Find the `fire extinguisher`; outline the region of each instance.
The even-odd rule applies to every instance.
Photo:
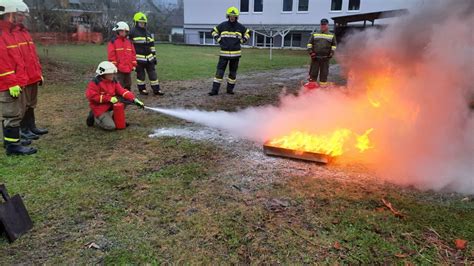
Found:
[[[113,106],[113,116],[116,129],[125,129],[126,127],[125,107],[125,106],[123,103],[119,102],[120,103],[115,103]]]
[[[304,91],[311,91],[319,88],[320,87],[318,83],[314,81],[309,81],[305,83],[303,82],[301,82],[301,86],[306,90]]]

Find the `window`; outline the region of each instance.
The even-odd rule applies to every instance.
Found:
[[[291,34],[287,34],[284,39],[284,46],[287,47],[301,47],[302,34],[300,33],[289,33]]]
[[[360,0],[349,0],[349,4],[348,9],[349,10],[355,11],[360,10]]]
[[[292,47],[301,47],[301,45],[302,35],[298,33],[299,34],[292,34]]]
[[[256,46],[262,47],[263,45],[264,47],[265,41],[265,36],[258,34],[256,36]]]
[[[309,7],[309,0],[299,0],[298,7],[298,11],[300,12],[304,12],[308,11]]]
[[[285,34],[284,41],[284,47],[291,47],[292,45],[291,46],[291,41],[292,37],[291,34],[287,34],[286,36]]]
[[[341,11],[342,9],[342,0],[331,0],[331,11]]]
[[[212,36],[211,32],[200,32],[201,45],[202,44],[214,44],[214,40]]]
[[[240,11],[243,12],[249,12],[249,0],[241,0],[240,3]]]
[[[291,12],[293,7],[293,0],[283,0],[283,12]]]
[[[254,0],[254,12],[263,12],[263,0]]]
[[[259,34],[256,34],[256,46],[259,47],[270,47],[273,41],[273,38],[267,37],[263,35]]]

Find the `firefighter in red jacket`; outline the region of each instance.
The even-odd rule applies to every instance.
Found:
[[[125,101],[134,102],[139,108],[144,108],[144,104],[138,99],[135,96],[131,91],[125,89],[114,79],[117,72],[116,66],[112,63],[108,61],[105,61],[100,63],[96,71],[97,76],[93,80],[89,82],[86,92],[86,96],[90,103],[91,112],[87,120],[87,125],[92,126],[96,124],[100,127],[106,130],[115,130],[116,128],[112,112],[113,104],[118,103],[120,98]]]
[[[130,29],[127,23],[122,21],[117,23],[113,29],[116,34],[108,44],[108,61],[112,62],[118,68],[117,79],[123,88],[131,91],[132,80],[131,73],[135,69],[137,65],[135,48],[133,44],[127,37]]]
[[[22,59],[18,45],[13,34],[14,23],[19,13],[27,11],[27,7],[22,1],[16,0],[0,0],[0,112],[2,122],[4,145],[7,155],[27,155],[36,153],[36,149],[25,146],[31,144],[31,141],[21,141],[20,129],[20,125],[22,118],[22,108],[25,96],[22,90],[28,83],[28,76],[26,72],[26,67]]]
[[[43,84],[42,70],[39,58],[36,49],[36,47],[28,30],[24,25],[25,15],[28,15],[28,8],[25,4],[26,9],[24,13],[18,13],[15,22],[16,26],[13,32],[19,49],[23,59],[28,77],[27,85],[23,90],[25,97],[22,113],[23,117],[21,124],[21,132],[22,138],[30,140],[39,138],[39,135],[43,135],[49,132],[45,129],[37,128],[34,109],[35,110],[38,100],[38,86]]]

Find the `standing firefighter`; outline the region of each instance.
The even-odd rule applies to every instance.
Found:
[[[112,63],[108,61],[103,61],[98,66],[96,72],[96,77],[87,85],[86,96],[90,103],[91,113],[87,119],[87,126],[93,126],[95,124],[101,128],[107,130],[116,130],[116,125],[114,121],[113,105],[119,102],[120,98],[124,101],[135,103],[139,108],[144,108],[144,104],[138,99],[137,99],[133,93],[125,89],[114,79],[117,72],[116,66]]]
[[[307,45],[308,52],[311,58],[310,77],[310,82],[317,82],[319,75],[320,81],[320,85],[324,86],[328,84],[327,79],[329,72],[329,61],[333,56],[336,49],[336,39],[334,33],[329,32],[328,19],[322,19],[320,25],[320,32],[313,33]]]
[[[130,91],[132,83],[131,76],[131,72],[135,69],[137,65],[135,48],[132,43],[127,37],[130,30],[128,24],[122,21],[117,23],[113,29],[116,34],[108,44],[108,60],[114,64],[118,68],[117,79],[122,86],[124,88]]]
[[[239,10],[235,7],[230,7],[225,14],[228,20],[213,28],[212,34],[218,44],[219,43],[221,48],[219,60],[217,65],[217,69],[213,84],[212,91],[208,94],[211,96],[218,95],[219,89],[223,79],[228,64],[229,66],[229,72],[227,82],[227,94],[234,94],[234,88],[236,83],[236,79],[239,61],[241,54],[241,44],[247,42],[250,37],[248,29],[238,22]]]
[[[160,88],[160,86],[155,67],[157,63],[155,44],[152,35],[146,30],[147,19],[146,15],[141,12],[135,14],[133,19],[135,24],[129,36],[133,43],[136,51],[136,57],[138,64],[136,68],[137,78],[137,86],[140,94],[144,95],[148,95],[146,88],[146,76],[145,71],[147,72],[154,95],[164,95]]]
[[[36,49],[36,47],[28,30],[24,25],[24,21],[28,12],[28,8],[25,4],[25,11],[17,13],[15,24],[16,24],[15,30],[13,32],[25,66],[28,79],[26,87],[24,88],[22,92],[25,96],[25,101],[22,110],[23,118],[21,122],[21,134],[22,138],[30,140],[34,139],[38,139],[40,135],[48,134],[48,130],[39,128],[36,127],[35,110],[38,100],[38,87],[43,84],[42,70],[39,58]]]
[[[31,144],[31,141],[20,141],[20,125],[22,118],[22,108],[25,101],[25,96],[22,90],[28,83],[29,78],[26,72],[26,67],[22,59],[18,44],[13,34],[13,31],[18,13],[27,12],[28,8],[22,1],[14,0],[0,0],[0,112],[2,122],[4,145],[7,155],[27,155],[36,153],[36,149],[23,146]]]

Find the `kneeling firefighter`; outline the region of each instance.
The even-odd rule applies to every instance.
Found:
[[[113,130],[123,128],[125,127],[125,119],[123,111],[124,104],[118,101],[120,100],[126,103],[135,103],[139,108],[144,108],[144,104],[130,91],[125,89],[116,81],[115,76],[117,72],[116,66],[108,60],[100,63],[96,71],[96,76],[93,80],[89,82],[86,92],[86,96],[90,103],[91,111],[87,119],[87,125],[93,127],[94,123],[101,128],[107,130]],[[119,127],[119,123],[124,125]],[[118,113],[120,110],[120,118]]]

